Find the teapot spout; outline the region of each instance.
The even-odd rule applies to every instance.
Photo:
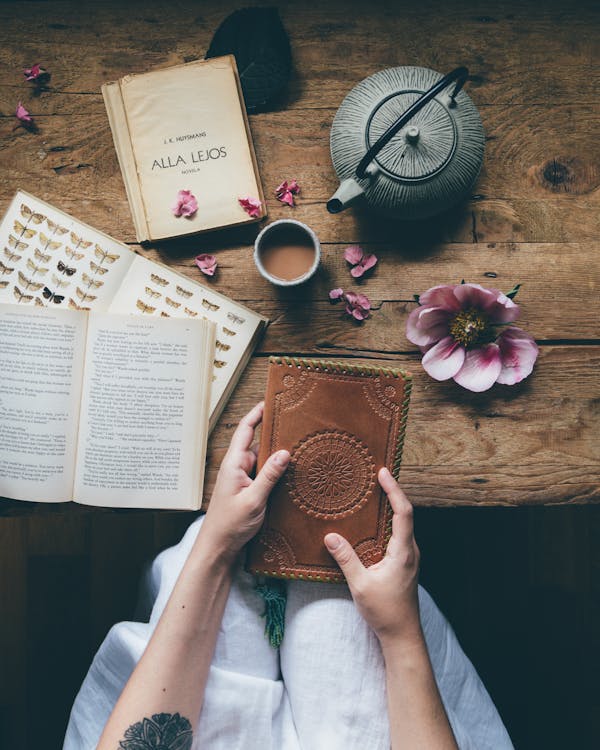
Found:
[[[328,201],[326,206],[329,213],[334,214],[341,212],[348,207],[348,205],[365,192],[362,186],[353,178],[347,178],[342,181],[334,195]]]

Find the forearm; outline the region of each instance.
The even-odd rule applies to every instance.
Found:
[[[128,728],[156,714],[179,714],[182,720],[176,722],[183,730],[188,720],[193,731],[200,712],[210,665],[232,578],[232,561],[203,543],[202,528],[193,549],[181,572],[169,600],[144,653],[121,695],[105,728],[97,750],[115,750],[123,739]]]
[[[392,744],[392,749],[413,750],[458,750],[437,686],[423,634],[419,632],[408,638],[395,638],[382,642],[382,650],[385,662],[388,709]]]

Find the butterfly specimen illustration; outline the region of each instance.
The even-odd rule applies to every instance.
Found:
[[[216,304],[212,303],[208,300],[204,298],[202,300],[202,306],[207,309],[213,311],[214,311],[218,310],[220,306]]]
[[[8,275],[12,273],[15,269],[14,267],[7,267],[4,263],[0,262],[0,271],[2,275]]]
[[[152,281],[160,286],[167,286],[169,282],[166,280],[155,274],[151,274],[151,279]]]
[[[68,307],[72,309],[79,310],[89,311],[91,309],[88,307],[84,307],[79,305],[71,298],[69,298],[68,305]]]
[[[198,312],[192,310],[186,307],[184,307],[184,310],[187,315],[191,317],[196,317],[198,314]]]
[[[46,218],[46,223],[50,230],[54,234],[61,235],[65,234],[69,229],[62,227],[48,218]]]
[[[154,290],[150,287],[146,285],[145,289],[146,295],[152,298],[159,298],[163,295],[159,292]]]
[[[60,288],[64,288],[69,286],[70,284],[69,280],[64,279],[60,279],[56,274],[52,274],[52,280],[54,284]]]
[[[75,267],[71,267],[67,266],[64,262],[59,260],[57,264],[57,268],[61,274],[71,276],[75,273],[77,269]]]
[[[37,233],[34,229],[27,228],[16,219],[14,222],[14,228],[16,232],[18,232],[20,237],[24,237],[28,239],[33,237]]]
[[[9,234],[8,244],[12,248],[16,249],[17,251],[26,249],[28,247],[28,243],[23,242],[19,240],[11,234]]]
[[[137,298],[136,307],[144,313],[152,314],[156,311],[156,307],[151,306],[147,304],[143,301]]]
[[[38,224],[44,220],[45,216],[39,213],[34,213],[29,207],[22,203],[20,209],[22,217],[29,221],[30,219],[33,223]]]
[[[42,232],[40,232],[40,239],[44,246],[44,250],[55,250],[62,246],[62,242],[54,241],[49,238]]]
[[[220,360],[214,360],[214,366],[219,369],[225,367],[227,363],[226,361]]]
[[[75,251],[77,250],[67,247],[66,246],[65,253],[66,255],[74,261],[80,260],[80,259],[84,257],[84,253],[79,253]]]
[[[3,281],[0,281],[0,289],[4,289],[9,283],[8,279]]]
[[[215,344],[217,350],[224,351],[229,351],[231,347],[230,345],[222,343],[218,339]]]
[[[18,302],[29,302],[33,299],[33,295],[27,295],[23,292],[15,285],[13,288],[13,293]]]
[[[90,295],[88,291],[83,291],[78,287],[76,287],[76,296],[82,301],[89,300],[90,302],[98,298],[94,295]]]
[[[165,301],[168,305],[172,307],[177,308],[181,306],[181,303],[177,302],[173,300],[168,297],[165,297]]]
[[[94,279],[85,272],[82,275],[82,279],[84,283],[89,287],[87,288],[92,288],[96,289],[101,287],[105,283],[102,281]]]
[[[51,259],[51,255],[49,254],[45,254],[38,249],[35,249],[34,253],[34,257],[39,261],[42,262],[47,262]]]
[[[64,301],[65,297],[56,293],[56,292],[51,291],[48,287],[44,287],[42,294],[45,299],[49,302],[53,302],[56,304],[60,304]]]
[[[164,311],[161,311],[161,317],[170,317],[170,314]]]
[[[188,298],[192,296],[193,292],[185,289],[182,287],[178,285],[176,288],[177,293],[181,296]]]
[[[234,324],[238,324],[240,325],[244,323],[245,319],[240,317],[233,313],[229,312],[227,314],[227,318],[233,322]]]
[[[44,307],[45,306],[43,301],[38,297],[35,297],[34,302],[35,305],[38,306]]]
[[[222,331],[228,336],[235,336],[236,334],[236,332],[223,326]]]
[[[120,255],[116,254],[111,254],[101,248],[97,245],[95,245],[94,254],[99,259],[101,263],[105,262],[111,264],[120,258]]]
[[[97,264],[92,261],[90,261],[90,267],[94,274],[103,275],[110,269],[108,269]]]
[[[26,290],[39,291],[44,285],[44,283],[36,283],[29,279],[24,275],[22,271],[19,271],[18,274],[19,282],[25,286]]]
[[[33,274],[39,273],[41,275],[45,275],[49,269],[40,265],[36,265],[32,259],[28,257],[26,265],[28,269],[33,272]]]
[[[85,241],[81,238],[77,236],[73,231],[70,234],[71,241],[75,244],[76,248],[80,248],[85,249],[92,245],[92,241]]]
[[[17,254],[5,247],[3,251],[4,252],[4,256],[10,261],[8,262],[15,261],[19,261],[22,257],[22,255]]]

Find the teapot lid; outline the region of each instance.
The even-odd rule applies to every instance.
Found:
[[[418,112],[405,127],[401,129],[377,155],[374,159],[380,170],[395,178],[409,181],[429,178],[441,171],[453,156],[457,141],[457,131],[454,119],[448,108],[437,99],[433,99]],[[370,115],[365,132],[366,146],[368,150],[379,138],[422,94],[422,90],[408,89],[391,94],[379,102]]]

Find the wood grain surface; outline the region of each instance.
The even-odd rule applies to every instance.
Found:
[[[448,615],[496,701],[517,748],[595,748],[600,731],[594,678],[598,653],[591,636],[599,628],[598,593],[600,502],[600,266],[598,259],[600,232],[600,10],[596,2],[514,0],[401,3],[384,0],[275,1],[292,43],[294,72],[286,93],[272,111],[249,118],[271,220],[292,216],[313,226],[324,247],[320,274],[302,289],[279,293],[259,276],[250,258],[256,229],[248,228],[142,248],[137,244],[100,91],[105,81],[202,57],[218,24],[237,6],[230,0],[61,2],[0,2],[0,212],[20,187],[129,244],[136,252],[158,260],[266,314],[272,321],[209,442],[205,498],[209,497],[220,461],[239,418],[263,395],[268,354],[289,354],[388,362],[412,370],[415,379],[401,480],[415,505],[424,581]],[[95,650],[113,621],[132,617],[138,578],[144,561],[179,538],[193,516],[186,513],[113,511],[2,500],[0,504],[0,747],[60,748],[70,705]],[[480,111],[486,134],[485,161],[476,187],[459,207],[435,219],[407,225],[383,220],[359,207],[331,217],[324,206],[337,184],[329,153],[329,129],[338,106],[354,84],[382,68],[401,64],[429,66],[443,73],[462,63],[471,71],[466,88]],[[426,376],[404,330],[415,292],[464,279],[507,290],[520,281],[521,323],[540,343],[540,356],[532,376],[520,384],[476,395]],[[381,259],[372,276],[356,285],[373,300],[373,316],[362,325],[354,323],[326,298],[330,288],[352,284],[342,253],[357,242]],[[284,178],[296,178],[303,189],[295,210],[278,203],[272,190]],[[39,61],[53,73],[47,89],[37,93],[22,79],[22,68]],[[192,260],[200,252],[215,252],[220,266],[214,281],[202,279]],[[17,126],[13,112],[21,99],[38,124],[34,133]]]

